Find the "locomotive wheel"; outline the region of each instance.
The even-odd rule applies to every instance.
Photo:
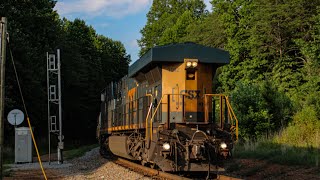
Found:
[[[108,142],[109,139],[104,137],[101,139],[100,145],[100,149],[99,151],[101,156],[105,157],[105,158],[109,156],[107,155],[110,155],[109,143]]]

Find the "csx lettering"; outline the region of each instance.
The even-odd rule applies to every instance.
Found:
[[[200,98],[200,92],[202,91],[198,90],[184,90],[184,91],[186,94],[186,98],[191,99],[195,99]]]
[[[182,95],[188,99],[192,99],[190,100],[200,98],[200,96],[201,90],[182,90],[180,91],[181,97],[182,99]],[[174,96],[172,96],[172,102],[175,102],[176,97]],[[174,94],[174,87],[172,90],[172,94]]]

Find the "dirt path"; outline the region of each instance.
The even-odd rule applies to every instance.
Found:
[[[250,159],[238,159],[228,164],[228,170],[231,175],[239,177],[250,180],[264,179],[283,180],[320,180],[320,167],[309,167],[297,166],[293,166],[274,164],[268,163],[267,161]]]

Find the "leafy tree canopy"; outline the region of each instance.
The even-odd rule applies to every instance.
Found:
[[[147,15],[147,23],[141,31],[142,37],[138,42],[139,46],[141,47],[140,54],[141,56],[145,53],[151,48],[157,45],[161,45],[176,42],[181,42],[183,37],[187,34],[186,27],[191,23],[201,18],[205,13],[205,5],[202,0],[183,0],[185,1],[177,0],[154,0],[150,10]]]

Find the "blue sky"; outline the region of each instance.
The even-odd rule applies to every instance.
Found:
[[[87,24],[93,26],[97,33],[113,39],[121,41],[124,45],[126,49],[128,54],[130,54],[133,62],[138,59],[139,47],[136,41],[141,38],[140,30],[143,28],[147,20],[146,15],[150,8],[153,0],[58,0],[55,8],[61,17],[65,17],[70,20],[77,18],[85,20]],[[208,5],[207,9],[211,9],[210,5],[209,0],[203,0]]]

